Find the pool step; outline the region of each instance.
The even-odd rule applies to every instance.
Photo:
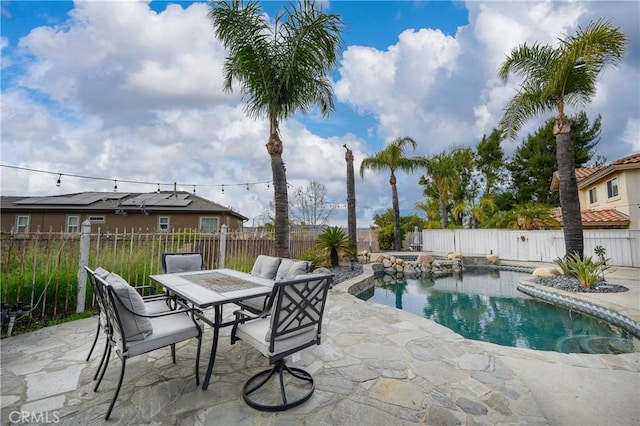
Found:
[[[636,351],[632,339],[617,337],[594,336],[586,335],[576,335],[574,336],[567,336],[557,339],[554,344],[555,350],[561,353],[578,353],[601,354],[614,354],[631,353]]]

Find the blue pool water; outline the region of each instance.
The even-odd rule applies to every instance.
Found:
[[[383,278],[372,278],[373,284],[357,297],[361,299],[398,308],[432,320],[451,329],[466,338],[494,343],[500,345],[561,352],[610,353],[634,352],[638,346],[638,341],[625,331],[604,321],[560,307],[536,300],[518,291],[516,285],[518,278],[530,276],[530,273],[499,270],[488,270],[475,268],[447,277],[411,279],[396,283],[385,283]]]

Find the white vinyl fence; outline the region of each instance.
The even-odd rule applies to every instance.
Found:
[[[565,255],[564,237],[562,231],[532,231],[493,229],[456,229],[452,230],[422,230],[421,235],[422,251],[445,252],[453,251],[468,255],[478,255],[495,254],[502,260],[551,262]],[[611,259],[609,264],[615,266],[640,267],[640,230],[584,230],[584,255],[595,257],[594,248],[601,245],[606,251],[605,257]]]

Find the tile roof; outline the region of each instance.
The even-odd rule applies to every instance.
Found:
[[[618,226],[629,226],[629,218],[625,215],[614,209],[590,210],[581,210],[582,223],[584,227],[592,227],[597,225],[608,224]],[[562,216],[560,208],[553,209],[553,215],[557,220],[562,221]]]
[[[577,182],[579,182],[585,179],[590,176],[594,173],[605,167],[603,166],[599,166],[597,167],[593,167],[579,168],[575,169]],[[557,170],[554,174],[558,173]]]
[[[611,163],[612,165],[623,164],[627,164],[640,163],[640,153],[636,153],[623,158],[617,160]]]

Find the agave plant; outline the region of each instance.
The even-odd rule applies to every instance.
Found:
[[[601,261],[595,261],[589,256],[582,258],[576,253],[573,253],[567,256],[566,265],[571,272],[585,287],[592,288],[597,283],[604,280],[604,273],[611,268],[606,264],[608,259]]]
[[[345,231],[338,226],[326,228],[317,238],[316,247],[321,250],[322,250],[329,256],[330,266],[335,267],[339,265],[339,260],[340,256],[352,255],[354,253],[350,239]]]

